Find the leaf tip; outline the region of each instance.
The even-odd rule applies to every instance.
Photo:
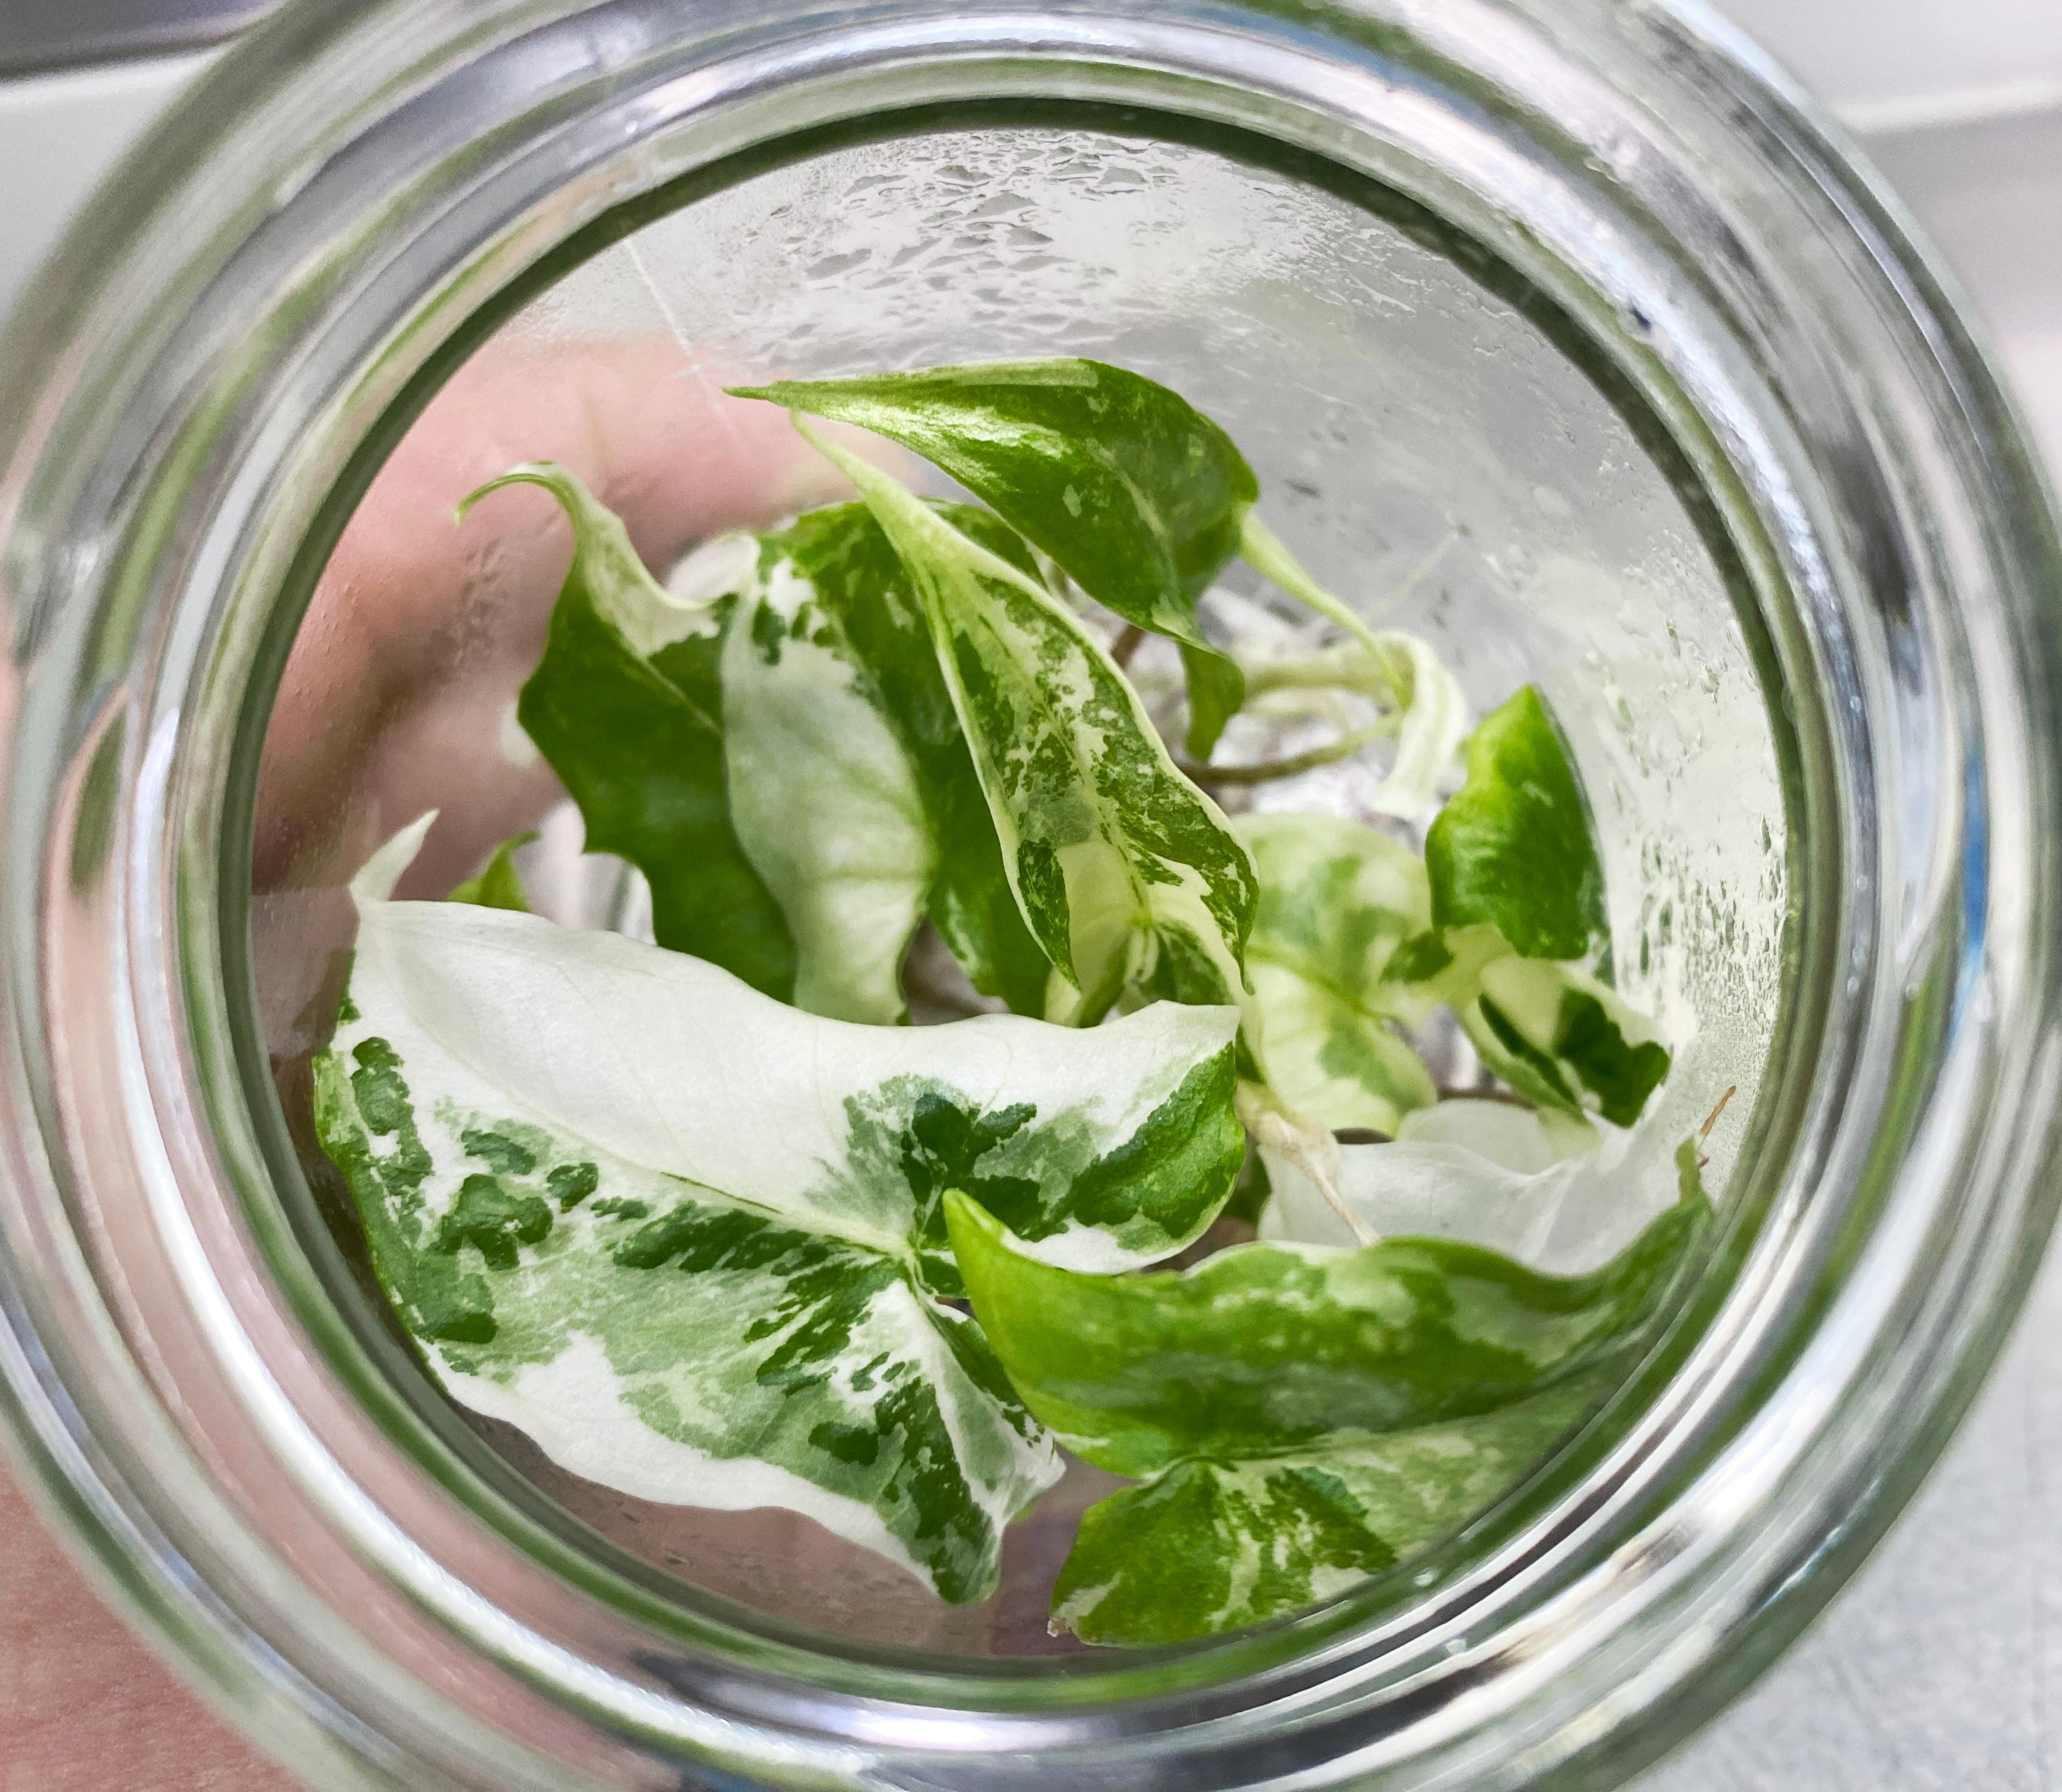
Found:
[[[355,904],[362,910],[367,905],[391,900],[393,889],[418,855],[429,831],[438,818],[439,810],[431,808],[383,842],[367,859],[351,881],[349,889]]]
[[[520,484],[536,484],[550,490],[564,503],[564,486],[579,483],[564,467],[554,462],[533,461],[523,463],[478,486],[460,500],[453,510],[454,524],[463,524],[473,508],[486,496],[499,490]]]

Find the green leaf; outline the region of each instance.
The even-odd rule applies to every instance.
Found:
[[[920,595],[963,730],[971,746],[1017,903],[1033,935],[1070,990],[1049,998],[1048,1014],[1081,1024],[1101,1019],[1125,994],[1163,974],[1179,979],[1187,998],[1238,999],[1245,991],[1241,958],[1256,898],[1251,864],[1220,810],[1177,770],[1130,685],[1076,615],[1016,565],[957,529],[890,476],[844,449],[810,436],[852,481],[893,542]]]
[[[542,470],[578,520],[583,546],[554,619],[552,643],[525,693],[520,718],[582,805],[592,846],[620,851],[651,880],[660,943],[720,962],[768,992],[835,1018],[891,1023],[904,1011],[898,972],[911,935],[928,906],[979,987],[1025,1009],[1042,1006],[1045,962],[1017,914],[971,761],[901,564],[862,505],[833,506],[773,536],[730,536],[705,544],[684,572],[698,595],[684,601],[646,576],[616,519],[554,468]],[[734,914],[701,899],[705,874],[743,901]],[[615,591],[597,621],[589,588]],[[984,517],[990,534],[1029,556],[1001,526]],[[608,565],[613,585],[584,562]]]
[[[447,900],[521,912],[529,912],[530,906],[522,880],[514,865],[513,854],[516,849],[536,841],[538,834],[532,830],[503,841],[497,846],[482,874],[457,886],[450,893]]]
[[[538,462],[518,468],[470,495],[459,515],[488,493],[518,483],[540,485],[556,497],[573,525],[574,556],[551,620],[545,651],[519,698],[518,721],[575,798],[586,823],[588,850],[613,852],[639,867],[652,887],[654,934],[660,945],[707,959],[783,1001],[795,990],[796,946],[785,918],[741,842],[728,807],[717,662],[725,605],[672,597],[645,569],[620,521],[563,468]]]
[[[1185,741],[1186,751],[1197,763],[1207,763],[1230,719],[1242,708],[1246,700],[1245,677],[1237,661],[1215,649],[1199,648],[1185,641],[1178,644],[1189,699],[1189,717]]]
[[[1481,1413],[1520,1400],[1594,1360],[1643,1320],[1710,1212],[1701,1195],[1671,1207],[1616,1259],[1587,1276],[1547,1277],[1489,1250],[1447,1240],[1392,1239],[1355,1251],[1275,1244],[1234,1247],[1181,1274],[1089,1276],[1037,1262],[1016,1248],[1001,1222],[963,1197],[947,1200],[951,1240],[976,1312],[1029,1408],[1087,1461],[1125,1474],[1149,1475],[1186,1456],[1237,1458],[1281,1453],[1340,1430],[1388,1431]]]
[[[840,625],[852,594],[833,609],[808,573],[832,570],[816,556],[808,572],[776,541],[765,548],[725,630],[720,659],[727,791],[732,822],[748,855],[782,911],[795,946],[794,1004],[812,1012],[856,1022],[892,1023],[904,1017],[900,967],[933,882],[936,854],[921,788],[880,689]]]
[[[1022,918],[1005,869],[986,798],[941,666],[921,603],[893,546],[865,504],[852,503],[808,512],[785,531],[765,537],[767,556],[808,583],[869,677],[885,718],[906,754],[932,839],[935,874],[925,902],[929,917],[977,990],[1001,998],[1019,1013],[1042,1014],[1049,966]],[[937,506],[959,529],[1029,574],[1034,569],[1021,541],[991,516],[969,505]]]
[[[1460,1010],[1460,1019],[1486,1065],[1517,1091],[1541,1105],[1579,1118],[1595,1111],[1615,1126],[1631,1127],[1671,1067],[1671,1056],[1653,1024],[1604,984],[1563,963],[1507,956],[1494,958],[1481,969],[1474,1000]]]
[[[1430,1072],[1391,1023],[1402,1016],[1399,986],[1384,979],[1397,947],[1430,926],[1430,902],[1422,864],[1406,847],[1364,824],[1320,814],[1256,814],[1241,818],[1237,830],[1252,854],[1259,883],[1259,901],[1245,960],[1263,1020],[1260,1035],[1270,1079],[1289,1104],[1330,1129],[1369,1128],[1394,1135],[1404,1115],[1437,1099]]]
[[[1340,1432],[1306,1448],[1250,1460],[1185,1459],[1144,1485],[1124,1490],[1089,1509],[1054,1589],[1052,1627],[1095,1644],[1141,1646],[1186,1641],[1259,1622],[1330,1598],[1424,1552],[1511,1491],[1610,1389],[1608,1374],[1591,1372],[1494,1413],[1386,1434]]]
[[[993,1203],[1051,1261],[1112,1272],[1163,1256],[1197,1236],[1224,1202],[1244,1150],[1232,1105],[1236,1011],[1161,1005],[1086,1033],[1003,1015],[924,1030],[852,1026],[783,1006],[700,959],[497,909],[385,900],[428,818],[377,854],[354,886],[361,922],[350,989],[331,1047],[316,1064],[316,1123],[364,1219],[375,1272],[439,1382],[461,1404],[515,1424],[572,1472],[647,1498],[723,1508],[782,1505],[905,1565],[951,1599],[980,1599],[994,1587],[1001,1529],[1060,1472],[1051,1444],[1016,1399],[979,1327],[942,1302],[959,1290],[938,1204],[948,1187]]]
[[[1406,1116],[1394,1142],[1342,1146],[1338,1192],[1366,1230],[1378,1236],[1440,1238],[1494,1249],[1530,1268],[1557,1274],[1586,1273],[1611,1260],[1674,1202],[1697,1196],[1693,1150],[1687,1183],[1677,1145],[1655,1132],[1572,1128],[1551,1111],[1534,1111],[1505,1100],[1447,1099]],[[1347,1223],[1291,1162],[1263,1153],[1272,1195],[1258,1226],[1263,1240],[1339,1246],[1357,1242]]]
[[[1581,961],[1608,949],[1603,876],[1587,806],[1571,763],[1536,687],[1527,685],[1483,719],[1466,742],[1466,782],[1442,810],[1429,830],[1426,853],[1434,924],[1442,929],[1490,925],[1523,958]]]
[[[1057,359],[990,364],[733,389],[812,415],[858,425],[904,444],[951,476],[1057,563],[1085,593],[1128,621],[1183,643],[1191,693],[1190,753],[1206,758],[1226,720],[1242,702],[1243,681],[1237,665],[1204,637],[1194,603],[1240,548],[1242,523],[1259,490],[1252,471],[1225,432],[1173,392],[1140,375],[1091,360]]]

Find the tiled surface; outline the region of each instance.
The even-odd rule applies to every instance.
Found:
[[[1962,1436],[1882,1549],[1797,1649],[1732,1712],[1639,1782],[1638,1792],[2037,1792],[2062,1784],[2062,1260],[2052,1264],[2020,1334]],[[2062,467],[2062,0],[1987,0],[1980,8],[1905,0],[1734,0],[1729,8],[1861,126],[1932,116],[1965,122],[1871,134],[1870,150],[1962,275],[2054,464]],[[126,1792],[275,1792],[284,1782],[209,1719],[104,1612],[0,1485],[0,1792],[87,1792],[114,1782],[67,1750],[82,1710],[124,1736],[118,1781]],[[198,64],[183,60],[46,78],[0,90],[0,306],[108,155]],[[1967,122],[2001,105],[2015,115]]]

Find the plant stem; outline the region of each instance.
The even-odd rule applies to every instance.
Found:
[[[1398,724],[1397,718],[1390,715],[1321,745],[1284,758],[1249,765],[1202,766],[1182,760],[1178,768],[1193,781],[1209,784],[1249,786],[1284,779],[1352,757],[1374,742],[1395,733]]]
[[[1380,665],[1372,663],[1361,645],[1358,642],[1310,653],[1241,664],[1246,677],[1249,698],[1280,690],[1338,689],[1381,701],[1390,699],[1393,693]]]
[[[1410,685],[1407,670],[1401,677],[1387,646],[1365,619],[1343,601],[1320,586],[1274,532],[1250,510],[1242,524],[1241,553],[1249,564],[1288,593],[1343,628],[1366,649],[1386,681],[1390,701],[1401,707]]]

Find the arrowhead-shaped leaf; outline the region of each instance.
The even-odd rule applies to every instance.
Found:
[[[439,1382],[459,1402],[516,1424],[573,1473],[649,1498],[716,1507],[785,1505],[907,1565],[953,1600],[982,1598],[994,1585],[1001,1528],[1059,1473],[1050,1443],[1012,1394],[981,1328],[941,1301],[959,1290],[939,1205],[946,1188],[972,1191],[1053,1262],[1109,1271],[1155,1260],[1194,1238],[1222,1206],[1244,1150],[1232,1105],[1235,1011],[1161,1005],[1089,1033],[1000,1015],[927,1030],[861,1027],[816,1017],[762,996],[713,966],[612,934],[572,931],[511,910],[383,899],[420,838],[420,823],[360,874],[359,948],[335,1040],[316,1067],[318,1128],[355,1195],[379,1277]]]

